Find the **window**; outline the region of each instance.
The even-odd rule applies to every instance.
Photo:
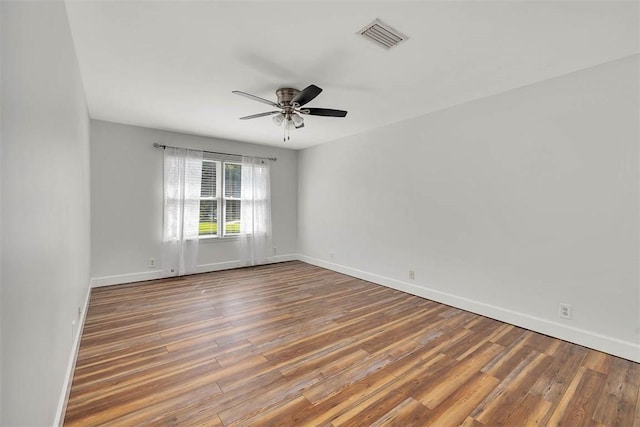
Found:
[[[202,179],[200,201],[200,212],[199,233],[200,237],[226,237],[240,234],[241,197],[241,164],[232,162],[204,159],[202,169]]]

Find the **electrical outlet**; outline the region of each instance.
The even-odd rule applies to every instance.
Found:
[[[148,262],[148,267],[151,268],[156,268],[156,259],[154,258],[150,258]]]
[[[273,247],[273,255],[276,255],[277,253],[277,248],[275,247]]]
[[[328,255],[330,255],[330,260],[334,260],[334,253],[332,252]]]
[[[568,319],[572,319],[572,306],[568,304],[564,304],[562,302],[559,306],[559,315],[561,318]]]
[[[415,278],[415,271],[413,270],[409,270],[409,279],[414,280]]]
[[[77,308],[77,315],[78,319],[80,318],[82,313],[81,308],[79,305]]]

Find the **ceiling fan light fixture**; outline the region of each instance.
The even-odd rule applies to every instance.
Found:
[[[303,124],[304,120],[301,116],[296,113],[292,113],[291,115],[291,119],[296,128],[300,127]]]
[[[289,117],[290,118],[287,118],[285,122],[285,126],[284,126],[286,130],[290,130],[295,129],[296,126],[295,125],[293,120]]]
[[[284,115],[281,113],[274,115],[272,119],[275,125],[277,126],[281,126],[284,120]]]

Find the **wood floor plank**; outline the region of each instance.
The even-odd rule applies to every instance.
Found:
[[[500,384],[500,380],[489,375],[477,371],[474,376],[467,381],[452,394],[435,407],[429,417],[429,423],[433,425],[452,426],[456,426],[462,423],[471,412]]]
[[[371,424],[370,427],[399,426],[416,426],[423,425],[429,411],[425,406],[411,397],[409,397]]]
[[[404,401],[406,401],[406,396],[400,393],[394,393],[389,391],[384,393],[374,393],[359,404],[351,407],[345,412],[332,420],[332,426],[337,427],[355,427],[374,424],[379,420],[383,420],[391,413],[400,408]]]
[[[562,425],[567,426],[640,426],[640,364],[571,344],[491,319],[311,265],[298,261],[94,289],[91,295],[64,422],[68,426],[330,426],[461,426],[470,427]]]
[[[459,427],[486,427],[482,424],[473,418],[469,416],[461,423]]]
[[[540,396],[546,400],[553,402],[557,404],[567,392],[567,390],[573,379],[578,373],[587,350],[581,347],[570,344],[563,341],[552,356],[552,362],[548,369],[541,375],[532,388],[532,393]]]
[[[526,395],[538,377],[549,365],[550,361],[545,355],[536,352],[532,352],[513,369],[492,392],[471,414],[478,421],[486,425],[498,425],[502,423],[519,404],[520,400]]]
[[[503,350],[502,346],[492,343],[487,343],[473,354],[465,359],[447,372],[447,375],[439,379],[437,383],[433,384],[432,388],[423,395],[419,396],[418,400],[428,408],[434,409],[438,406],[448,397],[463,386],[480,371],[484,365]]]
[[[353,426],[366,425],[383,416],[409,397],[417,396],[420,391],[428,390],[434,382],[455,363],[455,359],[440,353],[427,360],[405,375],[398,377],[394,377],[377,389],[370,392],[366,397],[351,405],[331,421],[333,426]],[[421,415],[422,423],[426,420],[425,416],[430,410],[421,404],[418,411]]]
[[[363,379],[352,384],[330,398],[313,406],[307,413],[304,419],[306,424],[316,426],[329,425],[336,421],[341,417],[348,419],[354,416],[360,417],[363,412],[359,408],[366,405],[371,396],[379,393],[384,395],[389,387],[397,379],[384,370],[380,370],[370,375]]]
[[[633,422],[633,427],[640,427],[640,392],[637,392],[638,396],[635,407],[635,411]]]
[[[551,409],[552,403],[532,394],[527,393],[518,403],[515,409],[505,418],[504,423],[505,426],[514,425],[519,425],[525,427],[544,426],[543,421]]]
[[[579,385],[583,378],[587,368],[583,367],[579,367],[576,374],[571,381],[566,391],[562,396],[551,416],[548,422],[549,425],[560,425],[563,418],[567,412],[568,407],[572,400],[575,396]]]
[[[584,374],[576,389],[576,392],[565,409],[563,418],[560,423],[563,425],[581,425],[591,423],[593,413],[598,403],[597,398],[600,394],[605,383],[605,378],[602,373],[585,368]]]

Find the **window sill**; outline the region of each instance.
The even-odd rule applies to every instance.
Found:
[[[207,243],[205,244],[213,243],[217,243],[234,241],[239,240],[240,236],[236,235],[237,236],[231,236],[217,237],[213,236],[199,237],[199,243]]]

